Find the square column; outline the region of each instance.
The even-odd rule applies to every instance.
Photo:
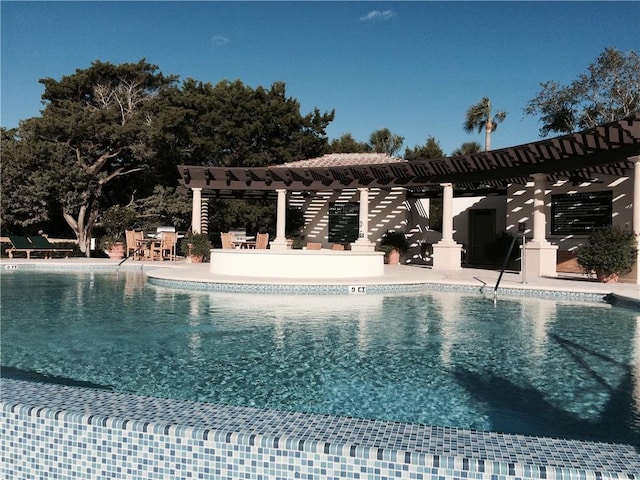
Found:
[[[534,174],[533,209],[533,239],[526,244],[523,252],[524,260],[524,264],[525,282],[531,281],[541,277],[553,277],[557,276],[556,268],[558,247],[552,244],[546,240],[546,211],[545,198],[546,174]]]
[[[191,230],[193,234],[201,233],[202,217],[202,201],[201,196],[202,188],[192,188],[193,195],[192,206],[192,215]]]
[[[351,246],[352,250],[361,251],[374,251],[375,247],[374,244],[369,241],[369,228],[368,223],[369,211],[368,206],[369,208],[368,188],[358,188],[360,196],[359,201],[359,229],[358,238]]]
[[[277,189],[276,191],[278,196],[277,203],[276,237],[270,244],[270,248],[273,250],[287,250],[286,229],[286,205],[287,201],[285,189]]]
[[[628,160],[634,164],[633,181],[632,225],[633,231],[636,237],[636,247],[638,251],[635,264],[630,272],[620,278],[620,282],[640,284],[640,155],[638,156],[629,157]]]
[[[443,188],[442,228],[442,239],[433,246],[433,270],[454,270],[461,269],[461,258],[462,246],[454,241],[453,236],[453,185],[450,183],[440,184]]]

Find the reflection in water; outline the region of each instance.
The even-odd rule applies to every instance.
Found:
[[[240,294],[196,292],[149,286],[141,274],[50,274],[13,271],[2,276],[2,364],[17,370],[98,385],[112,385],[116,391],[194,400],[508,432],[638,443],[640,338],[635,314],[605,305],[581,304],[531,299],[503,299],[496,306],[489,298],[450,292],[414,294],[337,296]],[[24,291],[30,291],[30,309],[24,309]]]

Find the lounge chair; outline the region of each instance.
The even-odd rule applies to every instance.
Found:
[[[49,242],[47,238],[40,236],[27,237],[21,236],[9,236],[12,247],[5,250],[9,257],[9,258],[13,258],[14,253],[19,252],[25,252],[27,260],[31,258],[31,253],[39,252],[44,253],[45,258],[50,258],[54,252],[63,252],[67,254],[73,251],[73,249],[63,248],[57,248]],[[65,254],[65,258],[69,256]]]
[[[73,249],[67,248],[59,248],[50,242],[46,237],[40,236],[33,236],[28,238],[34,246],[36,251],[49,252],[50,256],[54,253],[58,252],[65,253],[65,258],[68,258],[68,253],[73,252]]]

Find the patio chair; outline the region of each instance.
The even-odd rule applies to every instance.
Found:
[[[322,246],[322,243],[316,242],[308,242],[306,246],[306,249],[309,250],[321,250]]]
[[[222,248],[225,249],[234,249],[235,247],[233,240],[234,236],[232,232],[223,232],[219,235],[221,235]]]
[[[269,234],[267,233],[258,233],[256,237],[256,249],[267,249],[269,238]]]
[[[140,241],[144,239],[144,232],[131,230],[125,230],[126,242],[126,257],[133,255],[134,260],[140,259],[144,252],[142,252],[144,245]]]
[[[343,244],[335,243],[332,246],[332,250],[345,250],[345,248]]]
[[[151,256],[152,260],[175,260],[175,256],[177,235],[175,232],[168,232],[160,232],[156,237],[155,241],[152,242],[151,247]]]

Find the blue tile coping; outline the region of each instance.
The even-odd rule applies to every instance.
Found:
[[[640,454],[637,446],[513,435],[383,421],[279,411],[138,396],[80,387],[7,379],[1,379],[2,424],[0,428],[3,464],[11,466],[20,455],[12,455],[11,436],[22,435],[8,419],[13,416],[30,416],[33,423],[41,422],[46,432],[53,433],[50,422],[57,421],[70,429],[68,435],[75,435],[84,425],[134,431],[133,444],[139,438],[143,445],[127,449],[133,455],[147,447],[143,435],[147,433],[177,437],[177,444],[195,440],[202,442],[213,440],[239,448],[273,450],[269,458],[273,461],[290,460],[300,454],[341,458],[359,465],[375,462],[390,465],[413,465],[417,473],[410,478],[484,478],[497,480],[514,478],[579,479],[640,479]],[[334,478],[391,478],[382,474],[370,476],[363,475],[338,475]],[[86,442],[67,440],[67,445],[86,447]],[[46,442],[62,441],[59,434]],[[300,478],[286,475],[277,478]],[[320,475],[306,478],[324,478]]]

